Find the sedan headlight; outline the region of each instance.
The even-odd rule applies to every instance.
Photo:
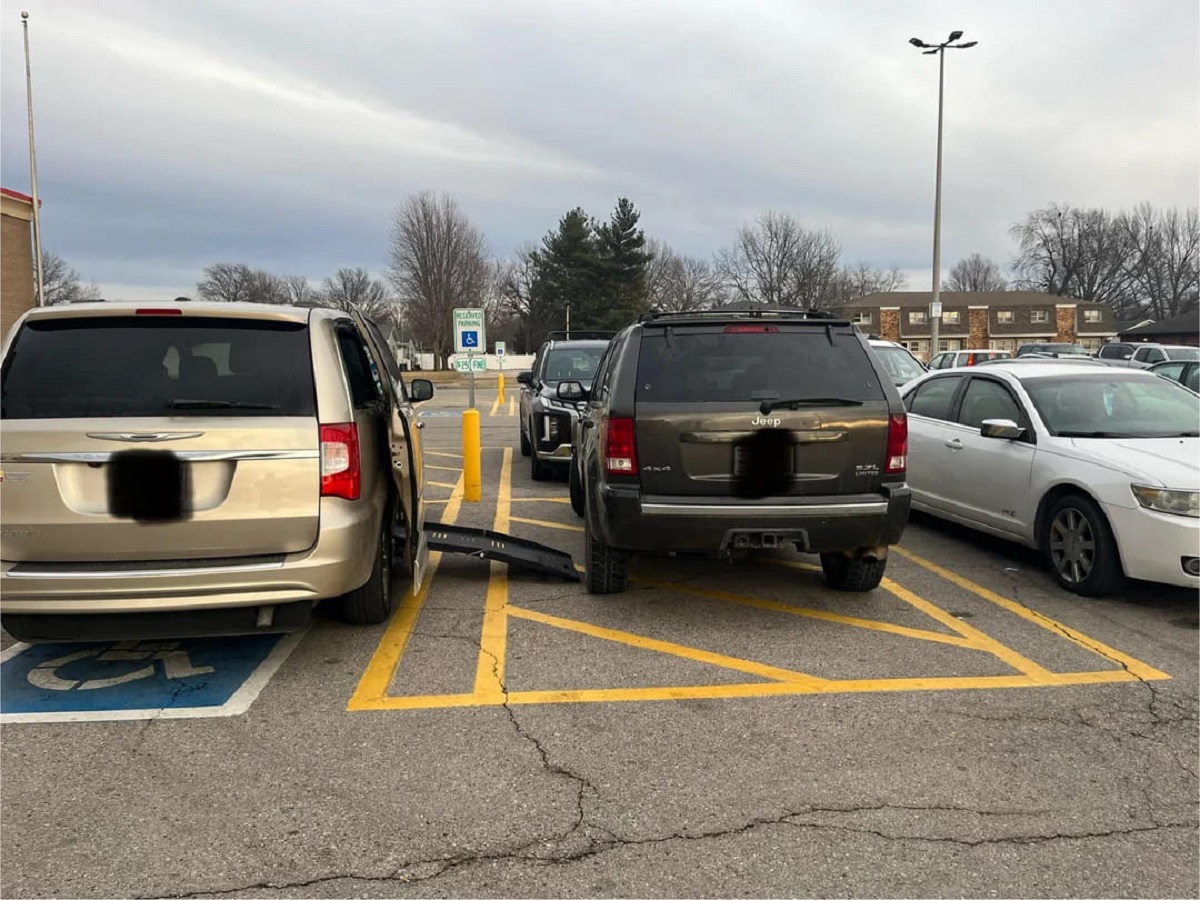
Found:
[[[1164,513],[1196,517],[1200,517],[1200,492],[1159,488],[1150,486],[1134,484],[1131,489],[1142,507]]]

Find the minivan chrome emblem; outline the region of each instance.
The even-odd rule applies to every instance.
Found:
[[[782,421],[780,418],[767,418],[761,415],[751,419],[751,425],[758,426],[763,426],[778,427]]]
[[[197,438],[203,435],[203,432],[149,432],[139,433],[125,432],[123,433],[87,433],[86,436],[93,439],[132,442],[159,442]]]

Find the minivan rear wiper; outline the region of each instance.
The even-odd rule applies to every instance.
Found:
[[[803,398],[767,400],[763,400],[759,408],[760,412],[764,415],[776,409],[785,407],[795,409],[804,406],[862,406],[862,400],[837,397],[807,397]]]
[[[171,409],[238,409],[275,411],[280,409],[278,405],[264,403],[211,399],[174,399],[166,401],[166,406]]]

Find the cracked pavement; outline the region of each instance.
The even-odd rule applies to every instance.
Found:
[[[0,736],[0,894],[6,897],[858,897],[1153,897],[1198,895],[1197,650],[1194,597],[1142,585],[1123,597],[1086,602],[1057,590],[1026,551],[919,518],[908,530],[905,547],[1172,676],[1170,680],[1015,689],[797,695],[735,699],[545,704],[509,703],[509,692],[571,685],[688,684],[718,676],[697,664],[523,622],[510,622],[502,701],[492,706],[347,712],[346,705],[384,632],[320,618],[249,710],[237,718],[6,726]],[[814,672],[851,670],[872,677],[967,671],[996,664],[991,656],[806,620],[780,621],[759,610],[717,608],[692,596],[641,586],[621,598],[596,599],[558,581],[512,576],[508,603],[748,655]],[[489,562],[445,559],[390,689],[397,693],[469,691],[475,677]],[[1056,672],[1121,667],[964,592],[912,563],[897,558],[887,574],[909,589]],[[818,608],[932,627],[891,595],[834,596],[802,572],[672,562],[662,577],[727,590],[790,592]],[[513,497],[565,495],[566,483],[532,483],[514,451]],[[515,445],[515,420],[484,417],[484,446]],[[458,420],[429,420],[425,446],[453,447]],[[512,530],[579,553],[576,533]],[[521,514],[577,523],[564,503],[535,510],[527,503]],[[493,505],[466,507],[459,522],[490,527]],[[495,484],[496,455],[485,457],[485,487]]]

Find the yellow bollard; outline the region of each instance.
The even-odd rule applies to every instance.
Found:
[[[462,425],[464,500],[470,502],[479,502],[481,498],[481,448],[479,410],[471,407],[463,412]]]
[[[498,399],[499,405],[503,406],[505,403],[504,389],[505,385],[503,372],[501,371],[498,377]]]

